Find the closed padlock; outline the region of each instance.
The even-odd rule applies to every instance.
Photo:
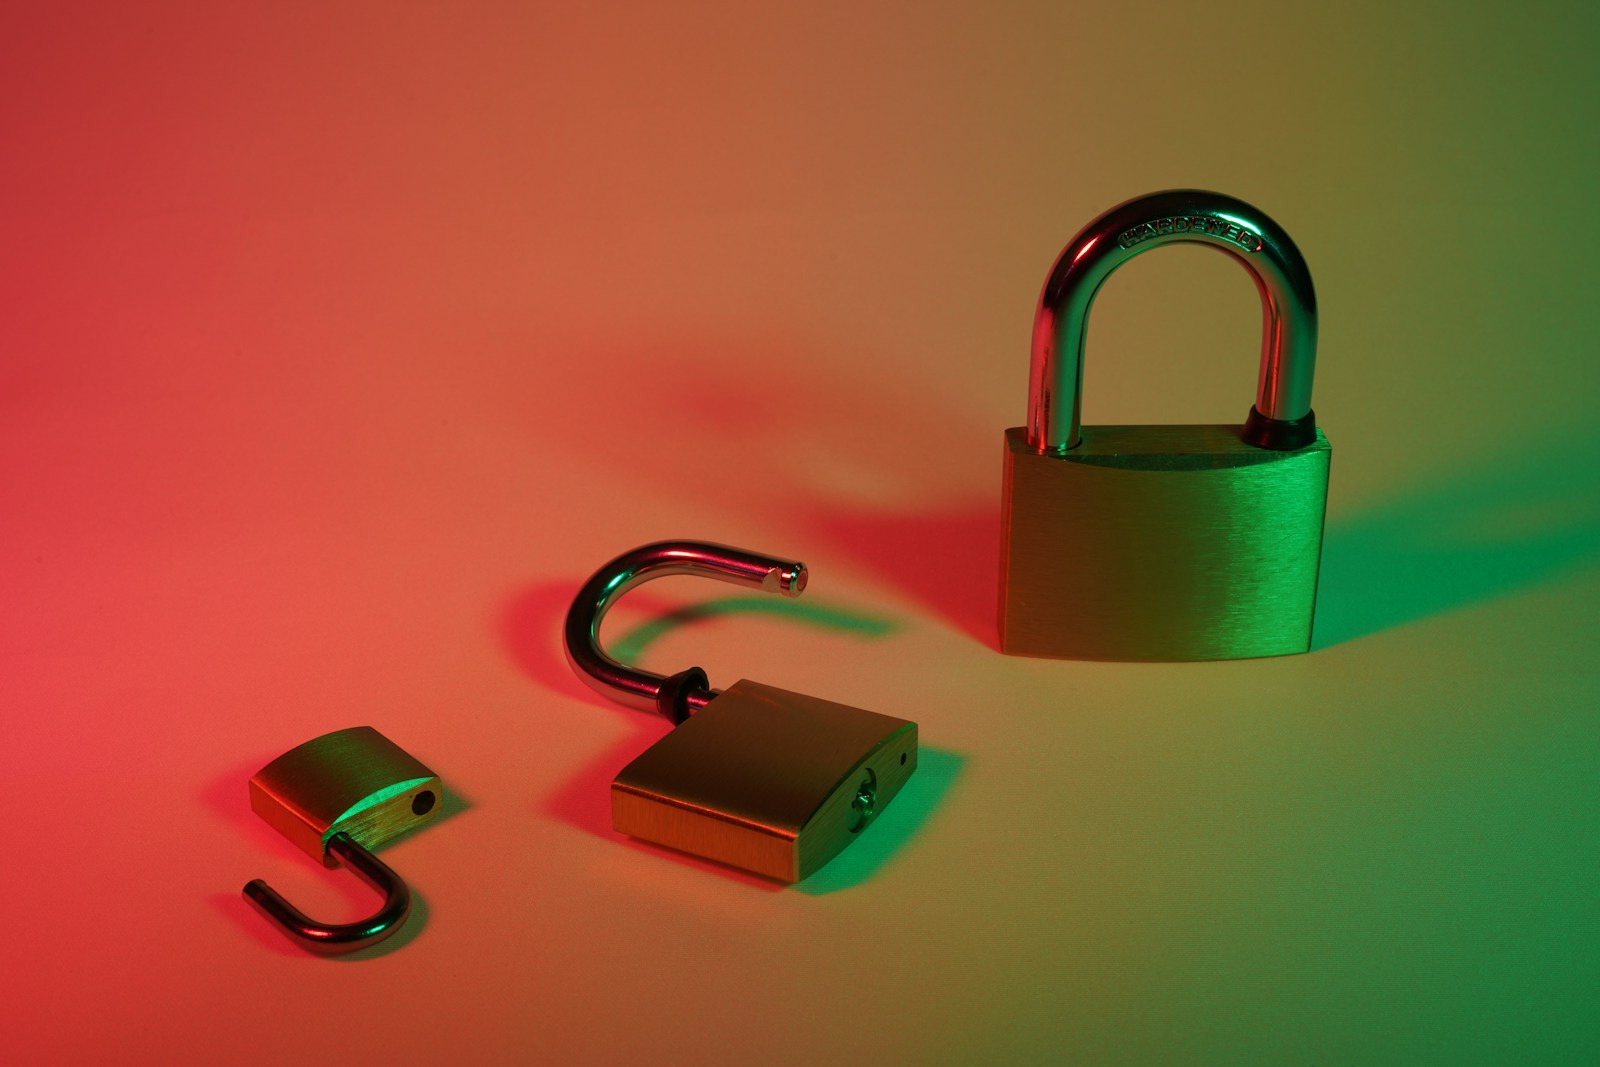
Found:
[[[620,664],[601,648],[598,629],[606,612],[621,594],[640,582],[672,574],[699,575],[793,597],[802,593],[808,579],[804,565],[705,542],[677,541],[647,545],[617,557],[594,574],[578,593],[565,620],[565,649],[575,673],[598,692],[631,707],[661,713],[675,728],[620,771],[611,785],[613,827],[619,832],[791,884],[806,878],[844,849],[892,800],[917,766],[916,723],[744,680],[720,691],[710,688],[705,672],[697,667],[667,677]]]
[[[1179,661],[1271,656],[1310,649],[1331,453],[1310,406],[1317,334],[1315,296],[1309,272],[1295,243],[1270,217],[1240,200],[1210,192],[1177,189],[1129,200],[1096,218],[1067,245],[1045,281],[1034,324],[1028,424],[1005,432],[999,620],[1000,648],[1010,654],[1084,659]],[[1083,355],[1089,311],[1098,289],[1118,266],[1145,250],[1174,242],[1197,242],[1226,252],[1247,269],[1262,297],[1264,330],[1256,401],[1243,425],[1079,426]]]
[[[362,726],[331,732],[300,745],[267,764],[249,780],[251,809],[309,855],[330,868],[342,861],[386,898],[375,915],[355,923],[323,924],[307,917],[259,878],[245,885],[243,895],[296,942],[311,951],[328,954],[355,950],[385,939],[397,931],[409,915],[410,895],[404,880],[369,851],[437,816],[441,791],[438,776],[372,727]]]

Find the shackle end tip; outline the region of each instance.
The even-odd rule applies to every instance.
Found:
[[[800,596],[805,589],[808,581],[808,571],[803,563],[796,563],[772,568],[763,580],[762,585],[765,591],[778,593],[786,597],[793,598]]]

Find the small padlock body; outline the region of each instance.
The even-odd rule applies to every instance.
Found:
[[[437,816],[441,794],[438,776],[374,728],[362,726],[325,734],[294,748],[262,768],[249,782],[251,809],[305,851],[331,868],[339,863],[326,853],[326,840],[341,830],[369,851]]]
[[[916,768],[918,735],[916,723],[743,680],[727,688],[623,769],[612,783],[613,824],[617,831],[786,882],[800,881],[832,859],[891,801]],[[870,804],[860,803],[863,791],[870,792]]]
[[[1001,650],[1007,654],[1115,661],[1184,661],[1273,656],[1310,650],[1331,453],[1324,434],[1302,449],[1277,453],[1241,441],[1239,426],[1196,426],[1084,426],[1081,443],[1066,455],[1041,455],[1029,446],[1024,428],[1008,429],[1005,441],[999,624]]]

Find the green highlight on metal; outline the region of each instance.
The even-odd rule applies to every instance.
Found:
[[[324,846],[333,834],[346,829],[345,823],[364,812],[413,789],[431,779],[424,777],[418,777],[387,786],[369,795],[343,812],[322,836]]]
[[[850,822],[848,828],[851,833],[858,833],[863,829],[876,813],[877,803],[877,778],[875,772],[868,768],[865,776],[856,787],[852,807]]]
[[[961,774],[966,757],[950,750],[920,746],[917,771],[906,783],[891,805],[869,817],[872,830],[834,858],[823,868],[792,888],[808,896],[821,896],[858,886],[872,879],[914,838],[926,827]]]
[[[1250,233],[1260,239],[1262,234],[1260,229],[1242,217],[1221,212],[1215,212],[1216,217],[1223,219],[1237,226],[1244,231]]]

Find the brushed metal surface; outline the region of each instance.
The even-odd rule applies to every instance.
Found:
[[[364,725],[336,731],[305,742],[269,763],[249,780],[251,809],[309,854],[331,868],[338,861],[327,853],[326,842],[335,832],[343,832],[360,845],[370,850],[436,817],[442,797],[438,775],[373,728]]]
[[[833,857],[892,800],[917,766],[916,723],[744,680],[729,687],[624,768],[612,783],[613,824],[618,831],[786,882],[801,881]],[[870,771],[875,801],[863,817],[855,801]]]
[[[1238,426],[1083,426],[1081,445],[1065,455],[1039,455],[1023,427],[1009,429],[1005,441],[999,624],[1001,649],[1010,654],[1081,659],[1179,661],[1269,656],[1305,652],[1310,646],[1331,452],[1320,429],[1315,444],[1288,453],[1259,449],[1240,441]]]

